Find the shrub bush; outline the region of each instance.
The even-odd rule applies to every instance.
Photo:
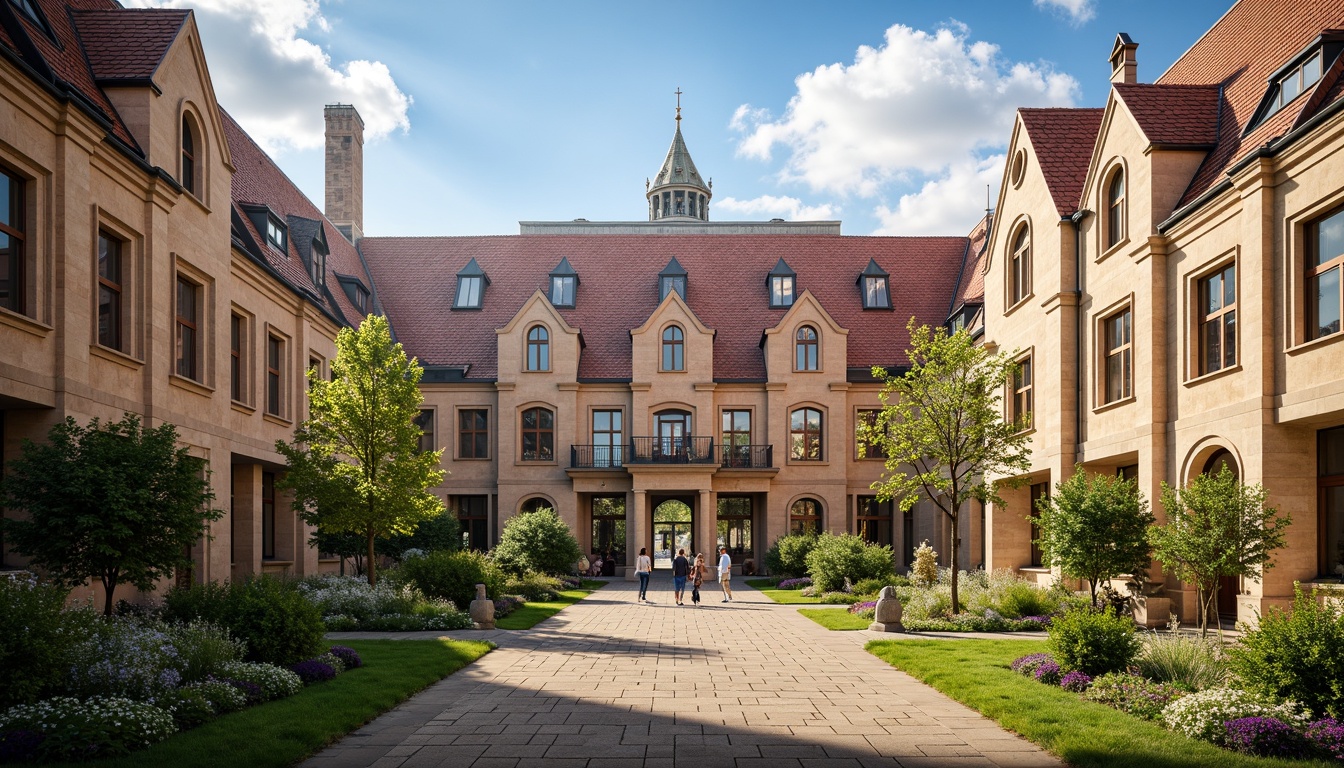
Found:
[[[1008,619],[997,615],[979,616],[972,614],[962,613],[950,617],[929,619],[903,619],[902,624],[908,632],[1034,632],[1043,630],[1048,626],[1049,620],[1043,617],[1030,617],[1023,619]]]
[[[1073,671],[1062,676],[1059,683],[1060,687],[1065,690],[1076,693],[1082,693],[1086,691],[1091,684],[1092,679],[1089,675],[1077,671]]]
[[[35,702],[44,695],[59,690],[68,670],[68,660],[74,647],[88,637],[99,620],[90,609],[64,610],[68,590],[39,582],[35,578],[0,577],[0,681],[0,709],[17,704]]]
[[[185,730],[199,726],[212,718],[216,713],[205,695],[200,691],[193,688],[186,687],[173,690],[156,699],[153,703],[171,714],[178,730]]]
[[[1247,689],[1269,697],[1299,701],[1318,716],[1344,717],[1344,609],[1320,604],[1314,594],[1305,594],[1295,587],[1295,597],[1291,613],[1273,607],[1261,617],[1258,628],[1245,633],[1239,644],[1230,651],[1231,667]]]
[[[790,534],[776,539],[765,555],[764,563],[771,576],[791,578],[805,577],[808,572],[807,557],[817,542],[818,535],[813,532],[803,534]]]
[[[911,578],[917,583],[932,585],[939,579],[939,569],[937,563],[937,554],[926,539],[921,545],[914,550],[914,562],[911,571]]]
[[[825,592],[819,597],[821,604],[844,605],[851,605],[861,601],[861,596],[855,594],[844,592]]]
[[[1193,636],[1173,634],[1146,633],[1142,640],[1143,648],[1135,663],[1138,672],[1145,678],[1159,682],[1167,682],[1195,691],[1221,686],[1227,678],[1227,663],[1219,643],[1213,640]]]
[[[317,656],[313,659],[331,667],[336,675],[342,674],[346,669],[340,658],[329,652]]]
[[[92,634],[74,648],[63,687],[66,693],[82,698],[105,697],[123,697],[143,701],[155,700],[177,688],[182,681],[179,656],[170,638],[166,633],[131,620],[112,618],[97,623]]]
[[[557,600],[564,586],[560,579],[542,574],[534,573],[530,573],[509,578],[506,582],[504,588],[504,593],[523,597],[524,601],[537,602],[545,602]]]
[[[1344,761],[1344,724],[1333,718],[1325,718],[1312,723],[1307,728],[1305,732],[1306,737],[1316,751],[1329,758],[1338,761]]]
[[[1094,676],[1126,669],[1138,654],[1140,646],[1132,619],[1111,614],[1094,612],[1088,609],[1075,609],[1053,619],[1048,630],[1049,638],[1046,644],[1064,671],[1079,671]]]
[[[1053,662],[1053,658],[1047,653],[1035,653],[1019,657],[1010,663],[1010,669],[1020,674],[1028,676],[1034,676],[1035,670],[1042,665],[1048,662]]]
[[[1090,701],[1101,703],[1145,720],[1158,720],[1168,704],[1186,695],[1186,692],[1168,684],[1154,682],[1132,674],[1115,672],[1094,678],[1084,697]]]
[[[247,660],[278,664],[285,664],[310,657],[319,650],[326,631],[319,609],[300,592],[297,582],[261,576],[224,585],[212,583],[170,590],[165,599],[165,619],[182,623],[204,621],[226,628],[233,636],[245,642]]]
[[[475,584],[482,583],[486,585],[488,595],[494,598],[503,593],[506,578],[501,570],[481,553],[473,551],[438,551],[404,562],[394,576],[388,577],[413,586],[427,597],[450,601],[458,609],[466,608],[475,597]]]
[[[299,582],[298,589],[312,602],[317,605],[323,617],[342,615],[350,617],[359,622],[390,614],[409,613],[421,596],[413,590],[408,591],[392,572],[384,572],[377,586],[370,586],[366,579],[352,576],[325,575],[309,577]]]
[[[531,572],[558,575],[568,574],[574,571],[576,563],[582,554],[578,544],[569,527],[552,509],[541,509],[536,511],[515,516],[504,525],[499,543],[493,553],[494,562],[506,573],[518,576]]]
[[[355,669],[363,666],[362,658],[354,649],[344,646],[337,645],[330,648],[329,653],[340,660],[345,669]]]
[[[1231,720],[1225,723],[1227,747],[1235,751],[1265,757],[1302,758],[1310,752],[1311,746],[1305,736],[1293,727],[1276,718],[1260,717],[1250,717]]]
[[[97,698],[86,700],[68,697],[57,697],[32,704],[13,707],[0,714],[0,731],[28,731],[41,734],[43,738],[34,750],[34,756],[41,760],[84,760],[121,755],[143,748],[167,738],[177,730],[173,715],[152,705],[123,698]]]
[[[1052,660],[1044,662],[1037,666],[1032,675],[1037,681],[1047,685],[1056,685],[1060,684],[1062,677],[1061,666]]]
[[[810,577],[803,576],[795,578],[783,579],[776,585],[778,589],[791,590],[795,590],[802,589],[806,587],[812,586],[812,581]]]
[[[836,535],[825,533],[818,537],[813,547],[806,557],[807,570],[814,586],[825,592],[842,590],[846,584],[867,579],[877,579],[895,575],[891,547],[868,544],[862,537],[851,534]]]
[[[212,678],[184,686],[183,690],[193,690],[199,692],[205,699],[215,714],[224,714],[242,709],[248,704],[249,698],[247,693],[240,687],[231,682]],[[260,693],[258,689],[256,698],[260,699]]]
[[[290,665],[289,670],[299,677],[305,686],[334,679],[337,674],[336,670],[328,664],[318,659],[310,659]]]
[[[164,631],[178,658],[177,667],[184,682],[188,683],[200,681],[218,675],[224,664],[241,660],[246,653],[246,645],[243,641],[234,639],[226,629],[204,622],[193,622],[189,624],[164,624]]]
[[[1229,721],[1257,717],[1278,719],[1295,728],[1305,728],[1308,718],[1296,702],[1275,703],[1255,693],[1231,688],[1215,688],[1185,696],[1169,704],[1163,709],[1161,717],[1166,726],[1189,737],[1222,745],[1226,745],[1227,733],[1226,725]]]
[[[272,664],[248,662],[235,662],[225,666],[223,673],[229,680],[249,683],[259,688],[262,700],[272,700],[286,697],[297,693],[303,686],[302,680],[292,671]]]

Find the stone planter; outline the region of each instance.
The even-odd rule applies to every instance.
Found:
[[[495,606],[493,600],[486,595],[486,586],[482,584],[476,584],[476,598],[470,604],[470,615],[473,621],[473,628],[479,630],[489,630],[495,628]]]
[[[905,632],[901,621],[903,608],[892,586],[885,586],[881,592],[875,608],[874,622],[867,628],[871,631],[888,632]]]
[[[1164,627],[1170,622],[1171,608],[1171,601],[1168,597],[1141,596],[1134,598],[1134,617],[1137,624],[1142,627],[1151,628]]]

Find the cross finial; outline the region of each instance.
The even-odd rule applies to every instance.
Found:
[[[676,115],[676,120],[679,122],[681,119],[681,112],[680,97],[683,93],[679,87],[675,92],[677,98]]]

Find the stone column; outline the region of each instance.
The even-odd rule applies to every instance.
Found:
[[[712,491],[707,489],[698,491],[698,507],[696,511],[693,542],[696,553],[703,552],[706,556],[707,563],[711,558],[711,554],[717,563],[717,507],[716,494]],[[689,553],[689,557],[693,562],[695,553]]]
[[[628,505],[627,522],[627,534],[628,538],[627,551],[627,564],[625,575],[626,581],[633,581],[637,580],[635,573],[640,548],[649,546],[650,533],[649,529],[647,503],[647,493],[641,490],[631,491],[632,503]]]

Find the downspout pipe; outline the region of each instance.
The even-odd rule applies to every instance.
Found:
[[[1084,290],[1082,241],[1081,232],[1082,222],[1093,212],[1080,208],[1067,218],[1073,227],[1075,259],[1075,285],[1074,290],[1078,300],[1075,309],[1075,441],[1073,461],[1075,465],[1080,462],[1083,440],[1083,413],[1084,409],[1083,366],[1084,316],[1082,299]]]

